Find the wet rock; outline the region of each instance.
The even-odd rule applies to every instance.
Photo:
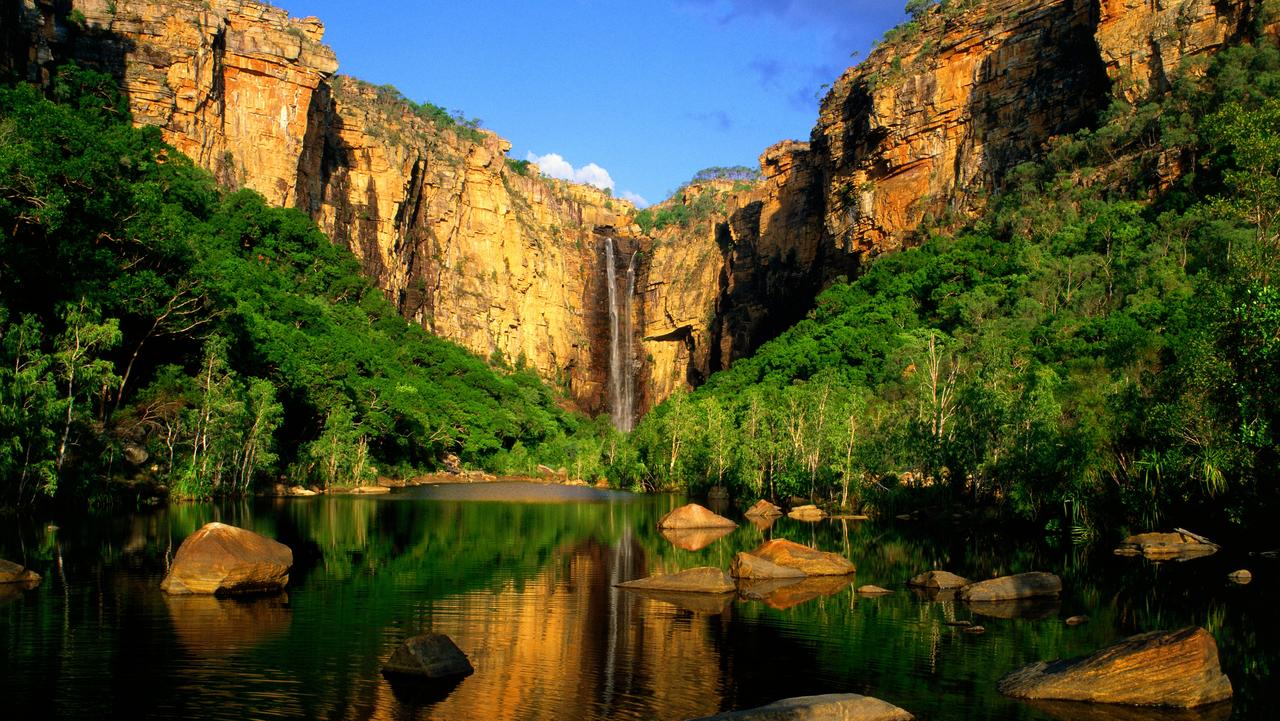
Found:
[[[1076,615],[1065,619],[1064,624],[1071,626],[1082,625],[1088,622],[1089,620],[1088,616],[1084,615]]]
[[[473,673],[474,669],[466,656],[447,635],[438,633],[426,633],[405,640],[384,665],[381,671],[386,675],[400,675],[420,677],[431,679],[444,679],[464,677]]]
[[[944,590],[957,589],[970,584],[969,580],[949,572],[940,570],[932,570],[916,575],[908,581],[908,585],[919,588]]]
[[[847,575],[855,572],[855,566],[849,560],[838,554],[820,551],[785,539],[777,539],[766,542],[749,553],[781,566],[799,569],[809,576],[824,575]]]
[[[1061,593],[1062,585],[1060,578],[1054,574],[1039,572],[1030,572],[987,580],[967,585],[960,589],[959,596],[964,601],[1001,601],[1048,596],[1056,596]]]
[[[974,624],[970,621],[966,620],[954,620],[945,622],[946,626],[963,628],[972,626]]]
[[[783,515],[780,507],[764,499],[760,499],[743,514],[747,517],[752,518],[761,517],[759,518],[775,517]]]
[[[694,528],[674,529],[668,528],[660,530],[661,535],[676,547],[690,551],[697,551],[710,545],[719,539],[733,532],[734,528],[728,527],[721,528]]]
[[[817,521],[826,517],[826,513],[815,505],[809,504],[795,507],[787,514],[790,518],[805,521]]]
[[[761,707],[723,713],[701,718],[693,721],[909,721],[914,718],[909,712],[886,702],[871,697],[854,694],[827,694],[786,699]]]
[[[1233,693],[1230,682],[1220,669],[1216,643],[1204,629],[1190,627],[1171,632],[1158,631],[1134,636],[1078,659],[1036,663],[1017,670],[1001,679],[998,686],[1001,693],[1019,698],[1065,700],[1154,706],[1195,707],[1229,699]]]
[[[709,567],[700,567],[666,575],[656,575],[617,584],[618,588],[641,589],[655,591],[670,591],[704,593],[733,593],[736,588],[731,578],[721,569]]]
[[[735,578],[746,579],[797,578],[804,578],[807,574],[803,571],[795,567],[782,566],[760,557],[746,552],[738,552],[730,563],[730,575]]]
[[[24,585],[34,588],[42,580],[39,575],[23,566],[6,560],[0,559],[0,584],[13,584]]]
[[[1129,536],[1114,551],[1115,555],[1130,556],[1141,555],[1152,560],[1186,560],[1211,555],[1219,550],[1219,547],[1200,536],[1183,531],[1176,531],[1171,533],[1153,532]]]
[[[1242,585],[1249,584],[1252,580],[1252,576],[1251,572],[1245,569],[1241,569],[1229,573],[1227,577],[1231,582]]]
[[[737,524],[700,505],[691,503],[672,510],[661,518],[658,523],[658,529],[722,528],[735,528]]]
[[[893,591],[874,585],[864,585],[857,588],[857,593],[864,595],[881,595],[892,594]]]
[[[980,635],[985,633],[985,627],[978,625],[971,625],[963,628],[961,632],[974,635]]]
[[[184,540],[175,555],[171,568],[161,584],[161,590],[171,594],[231,594],[278,591],[287,584],[293,556],[288,546],[241,528],[215,522],[206,525]]]

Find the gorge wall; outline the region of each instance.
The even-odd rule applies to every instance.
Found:
[[[39,82],[60,62],[75,59],[118,76],[137,122],[151,125],[228,187],[251,187],[276,204],[305,210],[337,242],[348,246],[404,316],[486,357],[527,364],[590,413],[606,411],[610,337],[605,238],[616,239],[615,265],[635,252],[634,356],[622,365],[636,370],[636,412],[742,357],[805,315],[819,290],[841,276],[852,276],[873,256],[903,247],[925,219],[965,218],[978,211],[1016,164],[1036,157],[1051,137],[1087,126],[1115,95],[1134,101],[1167,89],[1169,73],[1185,58],[1212,52],[1256,29],[1262,0],[950,0],[894,31],[857,67],[848,69],[831,87],[808,142],[780,142],[761,155],[762,180],[690,185],[655,210],[693,205],[706,195],[708,212],[642,234],[633,207],[594,188],[550,180],[506,158],[510,145],[492,132],[458,126],[384,88],[336,75],[337,59],[322,42],[323,24],[247,0],[23,0],[0,11],[0,67]]]

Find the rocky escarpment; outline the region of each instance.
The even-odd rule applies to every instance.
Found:
[[[923,11],[832,84],[808,142],[783,142],[763,152],[761,181],[691,185],[658,208],[697,207],[699,211],[640,236],[632,207],[597,190],[540,178],[536,167],[507,162],[508,143],[491,133],[464,127],[391,91],[334,75],[337,61],[322,41],[322,23],[248,0],[23,0],[0,11],[3,67],[39,81],[63,60],[74,59],[108,70],[121,80],[137,122],[152,125],[229,187],[253,187],[275,203],[304,209],[336,240],[350,247],[404,315],[486,357],[526,363],[591,413],[607,407],[610,330],[605,238],[614,238],[614,276],[634,285],[632,355],[619,364],[637,379],[636,412],[734,362],[805,315],[822,287],[857,272],[870,257],[908,245],[923,222],[967,218],[979,211],[1015,165],[1037,157],[1051,137],[1087,126],[1116,96],[1135,101],[1163,92],[1178,64],[1275,26],[1265,25],[1261,0],[991,0],[950,0]],[[1160,170],[1173,176],[1182,170],[1173,157]]]
[[[911,22],[890,32],[862,64],[844,71],[825,98],[809,143],[789,142],[773,146],[760,157],[764,180],[748,191],[726,194],[721,210],[691,227],[656,230],[645,337],[654,394],[659,397],[728,365],[804,316],[819,291],[840,275],[853,275],[870,257],[904,247],[926,220],[943,226],[976,215],[1017,164],[1037,158],[1053,137],[1090,125],[1115,96],[1138,101],[1169,90],[1169,76],[1185,59],[1203,56],[1258,32],[1276,35],[1275,21],[1259,22],[1263,3],[1253,0],[1186,0],[1174,3],[1132,0],[997,0],[982,3],[953,0],[933,6]],[[1172,177],[1183,171],[1174,159],[1162,159],[1160,172]]]
[[[353,249],[368,273],[407,317],[485,357],[528,366],[563,389],[583,409],[595,413],[605,409],[608,333],[607,289],[603,284],[604,238],[628,229],[634,207],[597,189],[541,178],[537,167],[507,162],[508,143],[490,132],[469,128],[400,97],[396,91],[337,76],[335,54],[321,42],[323,27],[318,18],[291,19],[285,11],[247,0],[24,0],[16,9],[7,4],[4,38],[8,68],[35,81],[47,80],[56,64],[70,59],[105,70],[120,78],[136,122],[161,128],[166,140],[212,172],[223,186],[257,189],[270,203],[305,209],[334,240]]]

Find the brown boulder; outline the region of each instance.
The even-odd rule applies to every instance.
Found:
[[[658,529],[722,528],[735,528],[738,524],[700,505],[691,503],[675,509],[663,516],[658,523]]]
[[[1115,555],[1130,556],[1141,555],[1152,560],[1186,560],[1210,555],[1218,551],[1219,547],[1203,538],[1186,532],[1177,531],[1172,533],[1153,532],[1139,534],[1127,537],[1114,551]]]
[[[21,565],[0,559],[0,584],[24,584],[33,587],[39,584],[41,577],[34,572]]]
[[[1030,572],[987,580],[970,584],[960,589],[959,596],[964,601],[1004,601],[1039,597],[1056,596],[1061,593],[1062,585],[1060,578],[1053,574],[1041,572]]]
[[[718,568],[700,567],[668,575],[657,575],[617,584],[620,588],[638,589],[656,591],[670,591],[704,593],[729,593],[737,589],[728,575]]]
[[[805,572],[797,568],[779,565],[763,558],[744,552],[738,552],[730,563],[730,575],[735,578],[746,579],[801,578],[806,576]]]
[[[798,569],[810,576],[821,575],[847,575],[855,572],[855,565],[839,554],[824,552],[784,539],[777,539],[766,542],[749,553],[778,565]]]
[[[915,717],[905,710],[875,698],[853,694],[827,694],[786,699],[756,708],[723,713],[701,718],[693,721],[909,721]]]
[[[795,507],[787,514],[791,518],[804,521],[817,521],[826,517],[826,513],[815,505],[809,504]]]
[[[783,515],[780,507],[764,499],[760,499],[743,514],[749,518],[762,517],[760,518],[774,517]]]
[[[932,570],[917,575],[908,581],[908,585],[921,588],[945,590],[956,589],[971,584],[969,580],[952,573],[940,570]]]
[[[1174,632],[1152,632],[1130,637],[1083,658],[1031,664],[1000,679],[998,686],[1001,693],[1019,698],[1062,700],[1189,708],[1229,699],[1232,694],[1231,683],[1220,669],[1216,642],[1201,628],[1188,627]]]
[[[723,537],[733,532],[734,528],[687,528],[679,529],[665,528],[660,530],[661,535],[673,545],[686,551],[697,551],[708,546]]]
[[[874,585],[864,585],[857,588],[857,593],[864,595],[885,595],[894,593],[891,590]]]
[[[410,638],[404,641],[382,668],[383,673],[389,675],[404,675],[422,677],[430,679],[442,679],[464,677],[475,672],[466,656],[447,635],[436,633],[427,633]]]
[[[247,530],[215,522],[206,525],[184,540],[175,555],[171,568],[161,584],[161,590],[171,594],[230,594],[278,591],[286,585],[293,558],[291,550],[287,546]]]

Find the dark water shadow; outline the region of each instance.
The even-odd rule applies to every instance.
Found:
[[[984,616],[1001,619],[1015,619],[1038,620],[1050,618],[1057,615],[1061,607],[1060,599],[1054,598],[1036,598],[999,601],[970,601],[964,603],[973,613]]]
[[[396,701],[404,705],[419,709],[429,707],[446,700],[459,685],[464,682],[465,678],[458,677],[443,679],[432,679],[397,673],[388,673],[384,671],[383,675],[391,689]]]
[[[1053,719],[1061,721],[1229,721],[1233,708],[1230,701],[1195,709],[1131,706],[1125,705],[1064,701],[1028,700],[1026,704]]]
[[[196,655],[212,657],[248,651],[288,631],[292,620],[287,594],[246,598],[219,598],[211,596],[168,596],[164,597],[176,637],[181,644]]]

